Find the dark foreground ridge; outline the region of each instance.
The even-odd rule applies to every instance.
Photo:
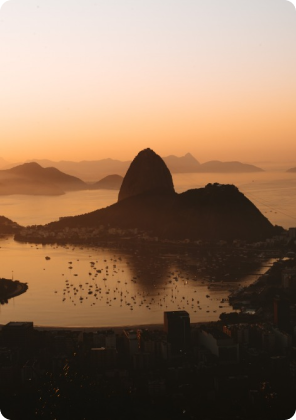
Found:
[[[0,233],[3,234],[13,234],[17,232],[21,229],[23,228],[23,227],[4,216],[0,216]]]
[[[276,234],[277,230],[249,199],[244,196],[234,185],[209,184],[203,188],[189,190],[181,194],[175,192],[170,172],[161,158],[149,148],[139,153],[132,163],[122,183],[118,202],[108,207],[86,214],[73,217],[66,217],[42,227],[46,238],[46,232],[60,232],[69,228],[91,228],[106,232],[112,229],[119,229],[122,236],[125,231],[132,229],[163,239],[192,240],[224,240],[243,239],[251,241],[263,240]],[[18,239],[22,239],[21,235]]]

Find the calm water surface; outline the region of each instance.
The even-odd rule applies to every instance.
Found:
[[[124,253],[109,249],[48,245],[19,244],[11,237],[0,239],[1,277],[12,278],[28,283],[29,288],[24,294],[9,300],[8,304],[0,305],[0,325],[12,321],[33,321],[35,325],[50,326],[69,326],[91,327],[162,323],[164,310],[188,310],[192,322],[216,320],[221,312],[232,311],[227,302],[221,303],[238,284],[247,285],[254,281],[258,276],[251,275],[240,278],[236,284],[227,284],[222,287],[208,288],[209,282],[186,269],[175,255],[146,255],[135,253]],[[262,268],[257,270],[258,274],[266,271],[270,259]],[[44,257],[50,257],[49,261]]]
[[[221,303],[233,288],[233,284],[222,288],[209,289],[206,280],[191,273],[172,255],[158,255],[150,257],[132,253],[123,254],[118,251],[103,249],[24,244],[14,242],[12,238],[1,238],[0,243],[1,277],[17,279],[28,284],[30,289],[24,294],[10,300],[8,304],[0,306],[0,325],[12,321],[33,321],[35,325],[54,326],[109,326],[163,323],[163,311],[184,309],[188,311],[193,322],[216,320],[221,312],[232,311],[227,303]],[[182,174],[174,175],[175,191],[181,192],[191,188],[204,187],[208,182],[229,183],[235,184],[263,213],[272,223],[281,225],[287,228],[296,225],[296,175],[283,173],[233,174]],[[117,200],[118,192],[102,190],[69,193],[62,196],[24,196],[20,195],[0,197],[1,214],[23,225],[42,224],[55,220],[62,216],[82,214],[113,204]],[[238,280],[235,286],[249,284],[259,276],[250,275]],[[267,263],[257,273],[265,272]]]

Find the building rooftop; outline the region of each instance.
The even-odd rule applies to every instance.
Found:
[[[177,315],[178,316],[189,316],[189,313],[186,311],[181,310],[179,311],[165,311],[164,314],[168,316],[173,316]]]
[[[218,340],[221,339],[226,339],[231,340],[231,338],[226,334],[218,329],[214,327],[205,326],[201,326],[202,331],[204,331],[209,334],[211,334],[214,338]]]
[[[33,322],[9,322],[9,323],[4,326],[4,327],[13,328],[29,328],[33,327]]]

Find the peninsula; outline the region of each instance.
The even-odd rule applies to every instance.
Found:
[[[13,280],[2,278],[0,278],[0,304],[3,304],[8,303],[8,299],[15,297],[24,293],[25,293],[28,288],[28,285],[17,280]]]
[[[180,194],[175,192],[171,174],[163,159],[150,148],[140,151],[131,164],[122,182],[118,198],[118,202],[108,207],[87,214],[70,217],[62,217],[59,221],[36,227],[23,230],[15,236],[17,240],[59,241],[71,236],[71,232],[74,228],[76,240],[86,240],[95,237],[97,239],[118,236],[122,238],[128,236],[151,236],[161,240],[187,240],[191,241],[206,240],[212,241],[241,239],[251,241],[263,240],[276,235],[278,231],[250,200],[245,197],[234,185],[209,184],[203,188],[192,189]]]

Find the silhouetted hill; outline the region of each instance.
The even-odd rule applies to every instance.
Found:
[[[105,177],[99,181],[89,186],[91,187],[88,188],[93,189],[104,189],[115,190],[119,190],[122,184],[123,178],[122,176],[118,175],[114,174],[116,175],[110,175]]]
[[[233,185],[208,184],[205,188],[193,189],[180,194],[175,193],[170,174],[161,158],[150,149],[146,149],[138,154],[132,163],[122,185],[119,196],[119,201],[114,205],[83,215],[65,218],[46,226],[51,230],[61,229],[65,227],[97,227],[101,226],[121,228],[136,228],[162,238],[181,239],[202,239],[206,240],[233,239],[262,240],[275,234],[275,229],[265,216]],[[162,186],[161,190],[157,187]]]
[[[121,188],[119,192],[118,201],[120,201],[129,197],[147,192],[170,193],[174,193],[174,188],[171,174],[164,162],[153,150],[148,148],[139,153],[132,162],[123,180]]]
[[[181,194],[169,194],[147,193],[130,197],[106,208],[98,210],[88,214],[72,217],[64,218],[59,222],[53,222],[47,226],[51,229],[70,227],[97,227],[101,225],[125,229],[130,228],[136,228],[150,233],[161,238],[176,239],[200,239],[207,240],[230,239],[262,240],[275,234],[274,227],[260,212],[253,203],[249,200],[233,185],[221,185],[210,184],[203,188],[190,190]]]
[[[14,174],[21,175],[28,178],[33,179],[37,178],[43,180],[47,182],[55,182],[66,185],[72,185],[75,189],[78,185],[80,188],[85,187],[85,183],[78,178],[68,174],[64,173],[57,169],[53,167],[48,167],[44,168],[35,162],[27,163],[17,166],[6,171]]]
[[[295,167],[288,169],[287,172],[294,173],[296,173],[296,167]]]
[[[130,161],[121,161],[108,158],[104,159],[92,161],[82,161],[78,162],[66,161],[61,161],[57,162],[48,160],[33,160],[36,162],[45,167],[55,167],[63,172],[67,173],[80,178],[85,181],[92,182],[112,174],[118,174],[124,176],[130,164]]]
[[[9,234],[18,232],[22,227],[15,222],[11,221],[11,220],[4,216],[0,216],[0,233],[3,234]]]
[[[72,191],[86,189],[87,185],[82,180],[62,172],[55,168],[44,168],[33,161],[32,163],[27,163],[5,170],[0,170],[0,194],[34,194],[51,195],[62,194],[66,191]]]

